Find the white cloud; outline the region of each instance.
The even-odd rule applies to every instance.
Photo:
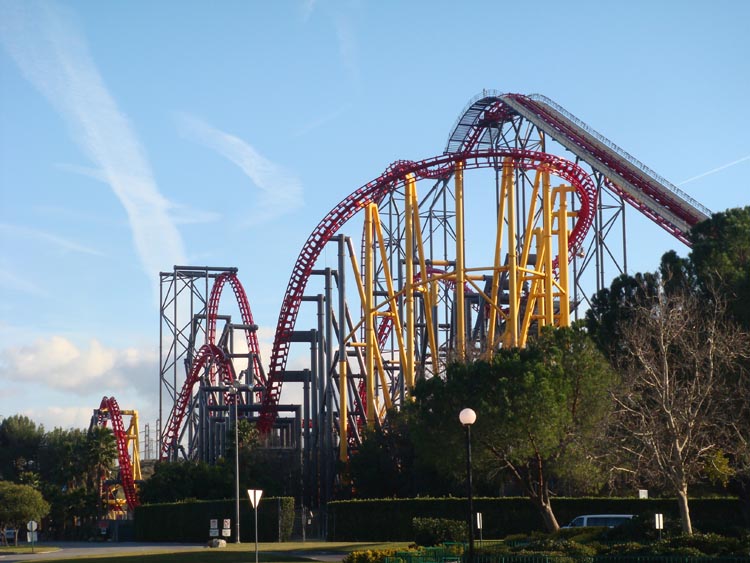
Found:
[[[97,256],[104,256],[102,252],[93,249],[61,237],[40,230],[14,225],[4,223],[0,223],[0,231],[6,236],[14,236],[29,239],[34,239],[50,243],[66,251],[69,251]]]
[[[168,202],[169,208],[169,214],[175,224],[191,224],[217,222],[221,217],[218,213],[201,210],[192,209],[184,205]],[[61,163],[57,168],[96,180],[100,182],[107,183],[107,179],[101,171],[93,168]]]
[[[118,391],[133,390],[146,394],[153,394],[156,387],[155,383],[158,372],[158,362],[155,350],[130,348],[124,349],[107,348],[96,340],[91,340],[86,347],[80,347],[61,335],[38,339],[31,344],[9,347],[0,352],[0,380],[4,380],[41,386],[47,389],[77,393],[87,393],[94,389],[104,394],[114,394]]]
[[[178,123],[184,134],[198,142],[215,150],[238,166],[251,180],[260,191],[258,204],[252,209],[248,224],[257,224],[267,222],[300,207],[304,204],[302,186],[298,178],[283,168],[264,157],[252,146],[238,137],[224,132],[197,118],[185,115],[178,115]]]
[[[55,428],[61,428],[65,429],[76,428],[88,428],[93,412],[99,405],[92,405],[88,406],[80,406],[60,407],[56,406],[42,407],[37,407],[26,409],[22,414],[27,416],[37,424],[44,426],[45,430],[49,431]]]
[[[75,140],[99,169],[96,174],[106,181],[124,208],[130,224],[134,243],[144,271],[150,280],[161,270],[170,265],[185,262],[185,253],[181,237],[169,215],[170,203],[159,193],[148,162],[128,119],[120,110],[105,85],[83,39],[78,33],[69,15],[56,5],[28,0],[22,1],[4,1],[0,23],[0,39],[27,79],[43,94],[65,119]]]
[[[710,170],[682,181],[677,184],[679,186],[683,185],[719,172],[748,160],[750,160],[750,154],[743,157]]]

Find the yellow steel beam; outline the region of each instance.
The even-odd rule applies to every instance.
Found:
[[[558,238],[558,262],[559,284],[560,288],[559,295],[559,326],[570,326],[569,267],[568,245],[569,241],[568,224],[567,195],[573,188],[569,186],[559,186],[556,190],[559,199],[557,216]]]
[[[372,217],[372,222],[380,253],[382,270],[382,274],[386,284],[386,288],[388,296],[388,304],[393,324],[393,331],[396,336],[398,344],[400,365],[402,369],[407,364],[406,359],[404,338],[402,325],[398,309],[397,296],[390,270],[389,262],[377,206],[373,204]]]
[[[456,341],[455,351],[458,361],[464,361],[466,354],[464,277],[465,273],[464,252],[465,237],[464,228],[464,181],[464,162],[458,161],[455,168],[455,201],[456,245],[455,254],[456,258],[455,273],[456,279],[454,305],[456,309]]]
[[[510,171],[512,168],[512,161],[507,157],[503,163],[500,191],[498,203],[496,227],[495,247],[493,265],[493,274],[491,302],[491,307],[488,313],[488,328],[486,346],[486,359],[491,358],[494,353],[495,345],[495,335],[499,306],[498,302],[500,290],[500,279],[502,271],[502,241],[505,217],[505,209],[507,194],[507,183]]]
[[[366,396],[367,420],[368,426],[374,426],[375,414],[374,375],[374,367],[377,344],[374,326],[375,313],[373,305],[374,262],[373,241],[373,211],[378,208],[373,204],[368,204],[365,209],[365,261],[363,265],[365,277],[364,286],[365,299],[364,303],[365,327]]]
[[[416,190],[412,192],[412,200],[411,204],[413,211],[412,217],[414,226],[413,231],[416,236],[417,248],[419,264],[421,275],[421,281],[425,289],[422,293],[425,316],[425,320],[428,337],[428,342],[433,365],[433,373],[438,373],[439,367],[437,336],[434,329],[433,316],[433,308],[437,302],[437,282],[432,279],[432,274],[428,272],[423,240],[421,234],[421,227]]]
[[[508,186],[507,198],[508,214],[508,254],[509,276],[509,318],[506,322],[506,329],[503,341],[505,346],[515,347],[518,346],[519,315],[520,309],[520,292],[518,276],[517,250],[516,237],[516,214],[515,191],[515,180],[512,174]]]
[[[406,357],[406,364],[404,372],[404,383],[409,393],[413,390],[415,375],[415,347],[414,343],[415,335],[414,300],[414,228],[415,178],[413,174],[408,174],[406,178],[405,193],[405,221],[406,225],[405,258],[405,272],[406,276],[405,283],[406,331],[405,353]]]
[[[549,175],[545,169],[542,175],[543,188],[542,192],[543,220],[543,242],[545,253],[543,264],[544,280],[544,312],[543,325],[552,325],[554,321],[554,308],[552,283],[553,277],[552,228],[552,197],[550,185]]]

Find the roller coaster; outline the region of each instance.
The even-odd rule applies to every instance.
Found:
[[[97,427],[106,427],[110,424],[116,443],[119,468],[117,479],[102,479],[102,488],[101,495],[106,505],[108,514],[111,519],[117,519],[121,516],[125,516],[139,504],[137,484],[142,478],[140,465],[139,442],[138,415],[135,410],[121,410],[117,401],[114,397],[104,396],[98,409],[95,409],[91,419],[90,428]],[[130,421],[128,427],[124,425],[123,416],[130,416]]]
[[[686,245],[690,227],[710,217],[712,212],[545,96],[484,92],[469,103],[452,127],[443,153],[420,161],[395,161],[378,177],[349,193],[323,217],[301,248],[282,301],[267,372],[263,369],[253,316],[236,268],[180,266],[161,274],[160,403],[160,450],[162,459],[192,458],[213,461],[225,453],[228,433],[239,417],[255,421],[269,448],[292,451],[290,459],[301,460],[305,506],[324,504],[334,493],[337,461],[345,461],[361,443],[363,428],[381,425],[390,410],[404,404],[417,380],[442,375],[450,361],[486,357],[501,347],[521,346],[545,325],[566,326],[587,306],[590,297],[616,275],[627,271],[625,205],[632,207]],[[233,289],[239,324],[219,305],[223,289],[228,283]],[[300,390],[298,402],[282,404],[282,387]],[[335,269],[322,263],[323,254],[337,256]],[[346,225],[360,232],[356,240],[339,231]],[[288,369],[290,358],[305,369]]]

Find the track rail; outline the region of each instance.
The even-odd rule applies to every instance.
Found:
[[[118,404],[115,398],[106,396],[102,398],[97,415],[97,425],[107,427],[107,420],[110,420],[112,424],[112,429],[117,445],[120,480],[125,496],[126,502],[128,507],[131,511],[140,504],[133,475],[133,465],[128,449],[128,440],[122,419],[122,415]]]
[[[265,376],[261,361],[259,344],[254,327],[255,323],[253,317],[245,290],[234,272],[226,272],[217,277],[212,288],[208,303],[207,314],[207,344],[216,344],[216,329],[219,303],[224,285],[228,282],[232,288],[239,308],[246,338],[248,350],[252,355],[252,362],[254,370],[253,374],[259,385],[266,385]]]
[[[169,454],[177,444],[184,419],[195,385],[199,382],[204,368],[208,367],[212,384],[218,378],[226,385],[232,385],[237,379],[232,362],[223,349],[216,344],[216,334],[219,304],[224,286],[228,283],[232,289],[239,308],[253,368],[254,385],[265,386],[267,382],[261,361],[259,344],[255,330],[255,324],[246,293],[235,272],[229,271],[221,274],[215,280],[208,299],[206,341],[192,360],[189,372],[178,395],[168,419],[162,439],[161,459],[169,459]],[[240,399],[234,394],[225,396],[227,404]]]
[[[529,169],[548,166],[551,172],[575,185],[581,198],[578,221],[570,235],[569,253],[574,253],[583,240],[593,221],[596,197],[596,190],[589,176],[580,167],[569,161],[547,153],[524,150],[499,150],[492,149],[469,152],[450,153],[417,162],[399,161],[390,166],[381,176],[354,191],[331,210],[320,222],[306,241],[296,261],[282,304],[277,325],[270,363],[266,389],[263,399],[258,427],[262,434],[269,432],[276,417],[283,379],[294,328],[305,288],[315,263],[324,247],[348,220],[370,203],[380,201],[404,181],[407,174],[412,173],[421,178],[444,178],[452,175],[456,162],[463,161],[465,169],[496,166],[499,159],[510,157],[518,167]]]
[[[209,367],[212,379],[218,374],[224,384],[231,385],[235,380],[234,369],[230,359],[226,357],[223,350],[214,344],[205,344],[199,350],[192,362],[190,371],[183,385],[168,419],[162,441],[161,460],[168,460],[170,452],[177,444],[181,427],[191,398],[195,384],[199,382],[204,368]]]
[[[458,119],[450,136],[445,150],[446,154],[459,153],[475,150],[488,126],[510,120],[515,114],[525,118],[606,177],[607,188],[616,193],[631,205],[685,244],[690,245],[688,237],[691,227],[711,216],[711,211],[706,208],[602,135],[550,99],[540,95],[486,93],[471,102]]]

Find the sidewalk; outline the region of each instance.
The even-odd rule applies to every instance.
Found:
[[[65,558],[103,556],[114,553],[137,554],[141,552],[162,551],[166,553],[184,550],[199,550],[206,547],[202,544],[145,543],[132,542],[110,543],[86,542],[44,542],[36,545],[42,548],[49,547],[55,547],[59,549],[46,553],[0,554],[0,563],[10,563],[33,560],[49,560]]]

